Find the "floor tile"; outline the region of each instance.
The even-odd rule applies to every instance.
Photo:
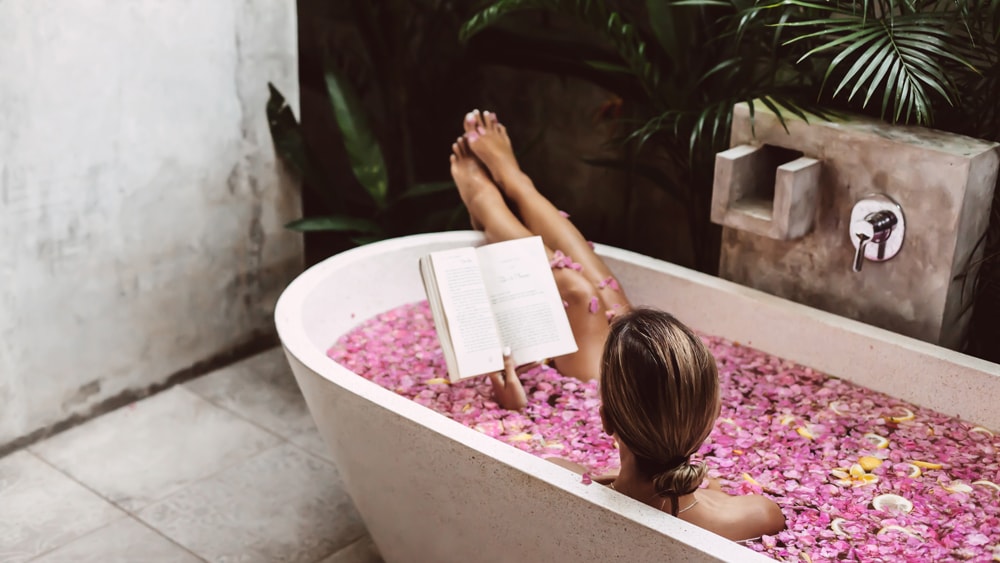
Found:
[[[31,447],[31,451],[125,509],[134,511],[191,483],[244,460],[278,443],[279,439],[235,415],[210,403],[181,387],[174,388],[98,418]]]
[[[132,563],[140,561],[144,563],[196,563],[204,561],[130,517],[125,517],[80,538],[31,562],[34,563]]]
[[[303,397],[281,348],[277,347],[189,382],[185,386],[202,397],[286,438],[316,428],[308,411]]]
[[[219,474],[189,486],[141,511],[139,517],[158,531],[209,561],[271,562],[312,563],[350,544],[365,533],[364,526],[346,493],[342,489],[335,468],[330,464],[290,444],[284,444],[260,454]]]
[[[124,515],[122,511],[28,452],[23,450],[0,459],[0,561],[7,563],[19,563],[71,541]]]
[[[289,437],[289,441],[306,450],[334,464],[335,462],[330,451],[319,432],[316,428],[312,428],[301,433]]]
[[[384,563],[371,537],[366,535],[356,541],[318,563]]]

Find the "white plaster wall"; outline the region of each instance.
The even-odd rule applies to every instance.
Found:
[[[0,446],[77,414],[85,414],[99,402],[123,392],[142,389],[196,363],[225,352],[272,328],[271,312],[279,292],[301,267],[301,239],[281,226],[299,213],[297,189],[276,163],[264,113],[270,80],[291,100],[298,99],[295,0],[0,0],[0,242]]]

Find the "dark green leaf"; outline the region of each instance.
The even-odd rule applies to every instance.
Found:
[[[363,107],[356,93],[350,83],[339,76],[339,72],[329,64],[325,72],[325,82],[334,113],[355,177],[380,209],[386,206],[388,191],[388,175],[381,149],[374,134],[368,126]]]
[[[328,216],[304,218],[293,221],[285,225],[287,229],[304,232],[321,231],[352,232],[367,234],[376,234],[382,232],[381,226],[369,219],[349,216],[340,214]]]

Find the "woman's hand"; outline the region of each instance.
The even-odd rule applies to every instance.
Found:
[[[490,373],[488,376],[492,384],[494,399],[502,408],[519,411],[525,407],[527,403],[526,394],[518,376],[508,347],[504,349],[504,371]]]

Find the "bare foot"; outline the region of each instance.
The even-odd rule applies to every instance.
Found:
[[[451,174],[458,188],[459,194],[469,213],[472,227],[477,230],[483,230],[483,226],[477,217],[478,211],[484,205],[494,204],[496,199],[503,200],[496,187],[490,179],[486,170],[469,148],[465,138],[459,137],[452,147],[453,152],[450,157],[451,167]]]
[[[466,115],[464,122],[465,133],[464,137],[468,140],[469,147],[479,160],[486,166],[497,185],[509,195],[509,190],[514,189],[520,184],[519,179],[523,174],[518,164],[512,148],[512,144],[504,126],[500,124],[495,113],[487,111],[481,113],[476,109]]]

